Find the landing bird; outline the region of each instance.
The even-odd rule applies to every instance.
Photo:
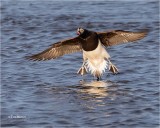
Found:
[[[138,40],[143,38],[146,36],[147,32],[133,32],[120,30],[116,30],[104,32],[96,32],[81,28],[77,28],[77,37],[57,42],[57,43],[52,44],[52,46],[45,50],[37,54],[30,56],[27,57],[27,58],[35,61],[48,60],[57,58],[66,54],[70,54],[76,52],[82,52],[83,54],[83,63],[81,67],[78,71],[77,73],[81,75],[83,75],[89,72],[95,77],[97,78],[97,81],[99,81],[104,72],[108,69],[114,74],[118,74],[118,70],[114,64],[113,65],[110,59],[110,56],[106,50],[105,47],[107,47]]]

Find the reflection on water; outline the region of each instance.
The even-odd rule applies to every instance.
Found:
[[[86,93],[90,95],[95,96],[97,98],[102,98],[107,96],[108,95],[107,90],[108,87],[110,83],[105,82],[101,81],[91,81],[93,82],[85,83],[86,82],[81,83],[83,87],[87,88],[85,89],[83,89],[79,90],[83,93]]]
[[[80,81],[80,84],[76,85],[66,86],[66,87],[51,85],[53,86],[40,86],[38,90],[45,90],[46,93],[50,93],[55,99],[56,100],[58,99],[63,101],[71,103],[76,104],[79,106],[80,106],[85,109],[94,109],[98,107],[98,106],[102,106],[107,105],[110,101],[114,101],[119,94],[117,90],[118,90],[118,85],[113,82],[109,81],[94,81],[88,82],[84,81]]]
[[[77,97],[78,102],[80,102],[83,107],[89,109],[95,109],[100,106],[104,106],[108,104],[108,103],[109,102],[113,100],[115,100],[116,96],[116,91],[118,86],[114,83],[109,81],[93,81],[89,82],[81,81],[79,86],[78,87],[76,92],[77,96],[76,99]],[[105,101],[109,101],[107,102]]]

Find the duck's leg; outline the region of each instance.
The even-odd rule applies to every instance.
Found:
[[[117,74],[119,72],[117,67],[113,64],[112,63],[108,58],[107,60],[109,64],[109,72],[110,70],[113,74]]]
[[[84,60],[82,65],[80,69],[78,70],[77,74],[84,75],[87,73],[86,62],[88,60]]]

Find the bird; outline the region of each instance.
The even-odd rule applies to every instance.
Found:
[[[81,27],[79,27],[76,32],[77,32],[77,36],[76,37],[63,40],[57,42],[51,45],[50,47],[43,51],[39,53],[28,56],[25,58],[35,61],[43,61],[48,60],[55,59],[62,56],[66,54],[69,54],[77,52],[82,52],[83,56],[83,61],[82,65],[77,72],[77,74],[84,75],[88,73],[92,74],[97,80],[98,82],[102,77],[102,76],[106,71],[107,69],[114,74],[120,73],[117,67],[111,62],[111,58],[109,54],[106,49],[107,48],[111,46],[113,46],[130,42],[134,42],[143,38],[147,35],[148,31],[140,31],[136,32],[121,30],[113,30],[100,32],[92,31],[89,30]]]

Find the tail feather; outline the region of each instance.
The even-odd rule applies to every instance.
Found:
[[[97,78],[100,78],[102,74],[98,71],[94,71],[96,72],[94,73]]]

